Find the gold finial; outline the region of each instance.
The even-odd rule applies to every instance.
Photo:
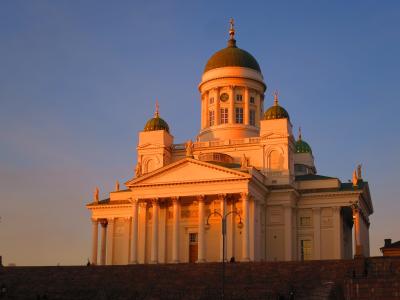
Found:
[[[299,126],[298,140],[301,140],[302,138],[301,126]]]
[[[235,31],[234,26],[234,19],[232,18],[230,18],[230,28],[229,30],[230,40],[234,40]]]
[[[273,94],[274,96],[274,105],[277,106],[278,104],[278,96],[279,94],[277,90],[275,90]]]
[[[155,115],[154,115],[157,119],[159,116],[159,106],[158,99],[156,100],[155,109]]]

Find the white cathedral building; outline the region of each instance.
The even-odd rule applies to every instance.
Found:
[[[299,134],[297,141],[293,134],[289,113],[281,106],[275,92],[273,105],[264,112],[264,97],[267,87],[258,62],[250,53],[237,47],[232,21],[227,47],[215,53],[207,62],[199,86],[201,106],[201,129],[194,142],[174,143],[173,131],[161,117],[157,108],[154,117],[148,121],[138,137],[136,176],[125,183],[126,189],[120,189],[118,183],[107,199],[99,200],[97,188],[93,201],[85,206],[91,211],[92,227],[92,263],[101,265],[163,263],[189,263],[215,262],[223,259],[239,261],[277,261],[333,259],[348,259],[356,255],[369,256],[369,216],[373,213],[373,209],[368,183],[361,178],[361,168],[354,172],[352,182],[341,182],[339,178],[317,175],[312,149]]]

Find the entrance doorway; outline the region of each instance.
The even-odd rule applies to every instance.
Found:
[[[197,261],[198,257],[198,234],[196,233],[189,233],[189,263],[194,263]]]
[[[311,260],[312,258],[312,245],[311,240],[301,240],[301,259],[302,261],[307,260]]]

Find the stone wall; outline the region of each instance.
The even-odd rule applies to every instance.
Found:
[[[104,266],[86,267],[82,266],[36,267],[0,267],[0,299],[158,299],[218,299],[221,294],[221,263],[200,264]],[[295,262],[236,263],[226,263],[225,290],[225,299],[400,299],[400,257],[394,258],[375,257],[366,259]]]

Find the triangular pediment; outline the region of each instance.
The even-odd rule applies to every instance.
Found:
[[[161,184],[180,183],[199,182],[244,179],[252,178],[249,174],[216,165],[210,163],[204,162],[189,158],[186,158],[179,161],[142,176],[129,181],[125,184],[128,186],[143,185],[154,185]]]

